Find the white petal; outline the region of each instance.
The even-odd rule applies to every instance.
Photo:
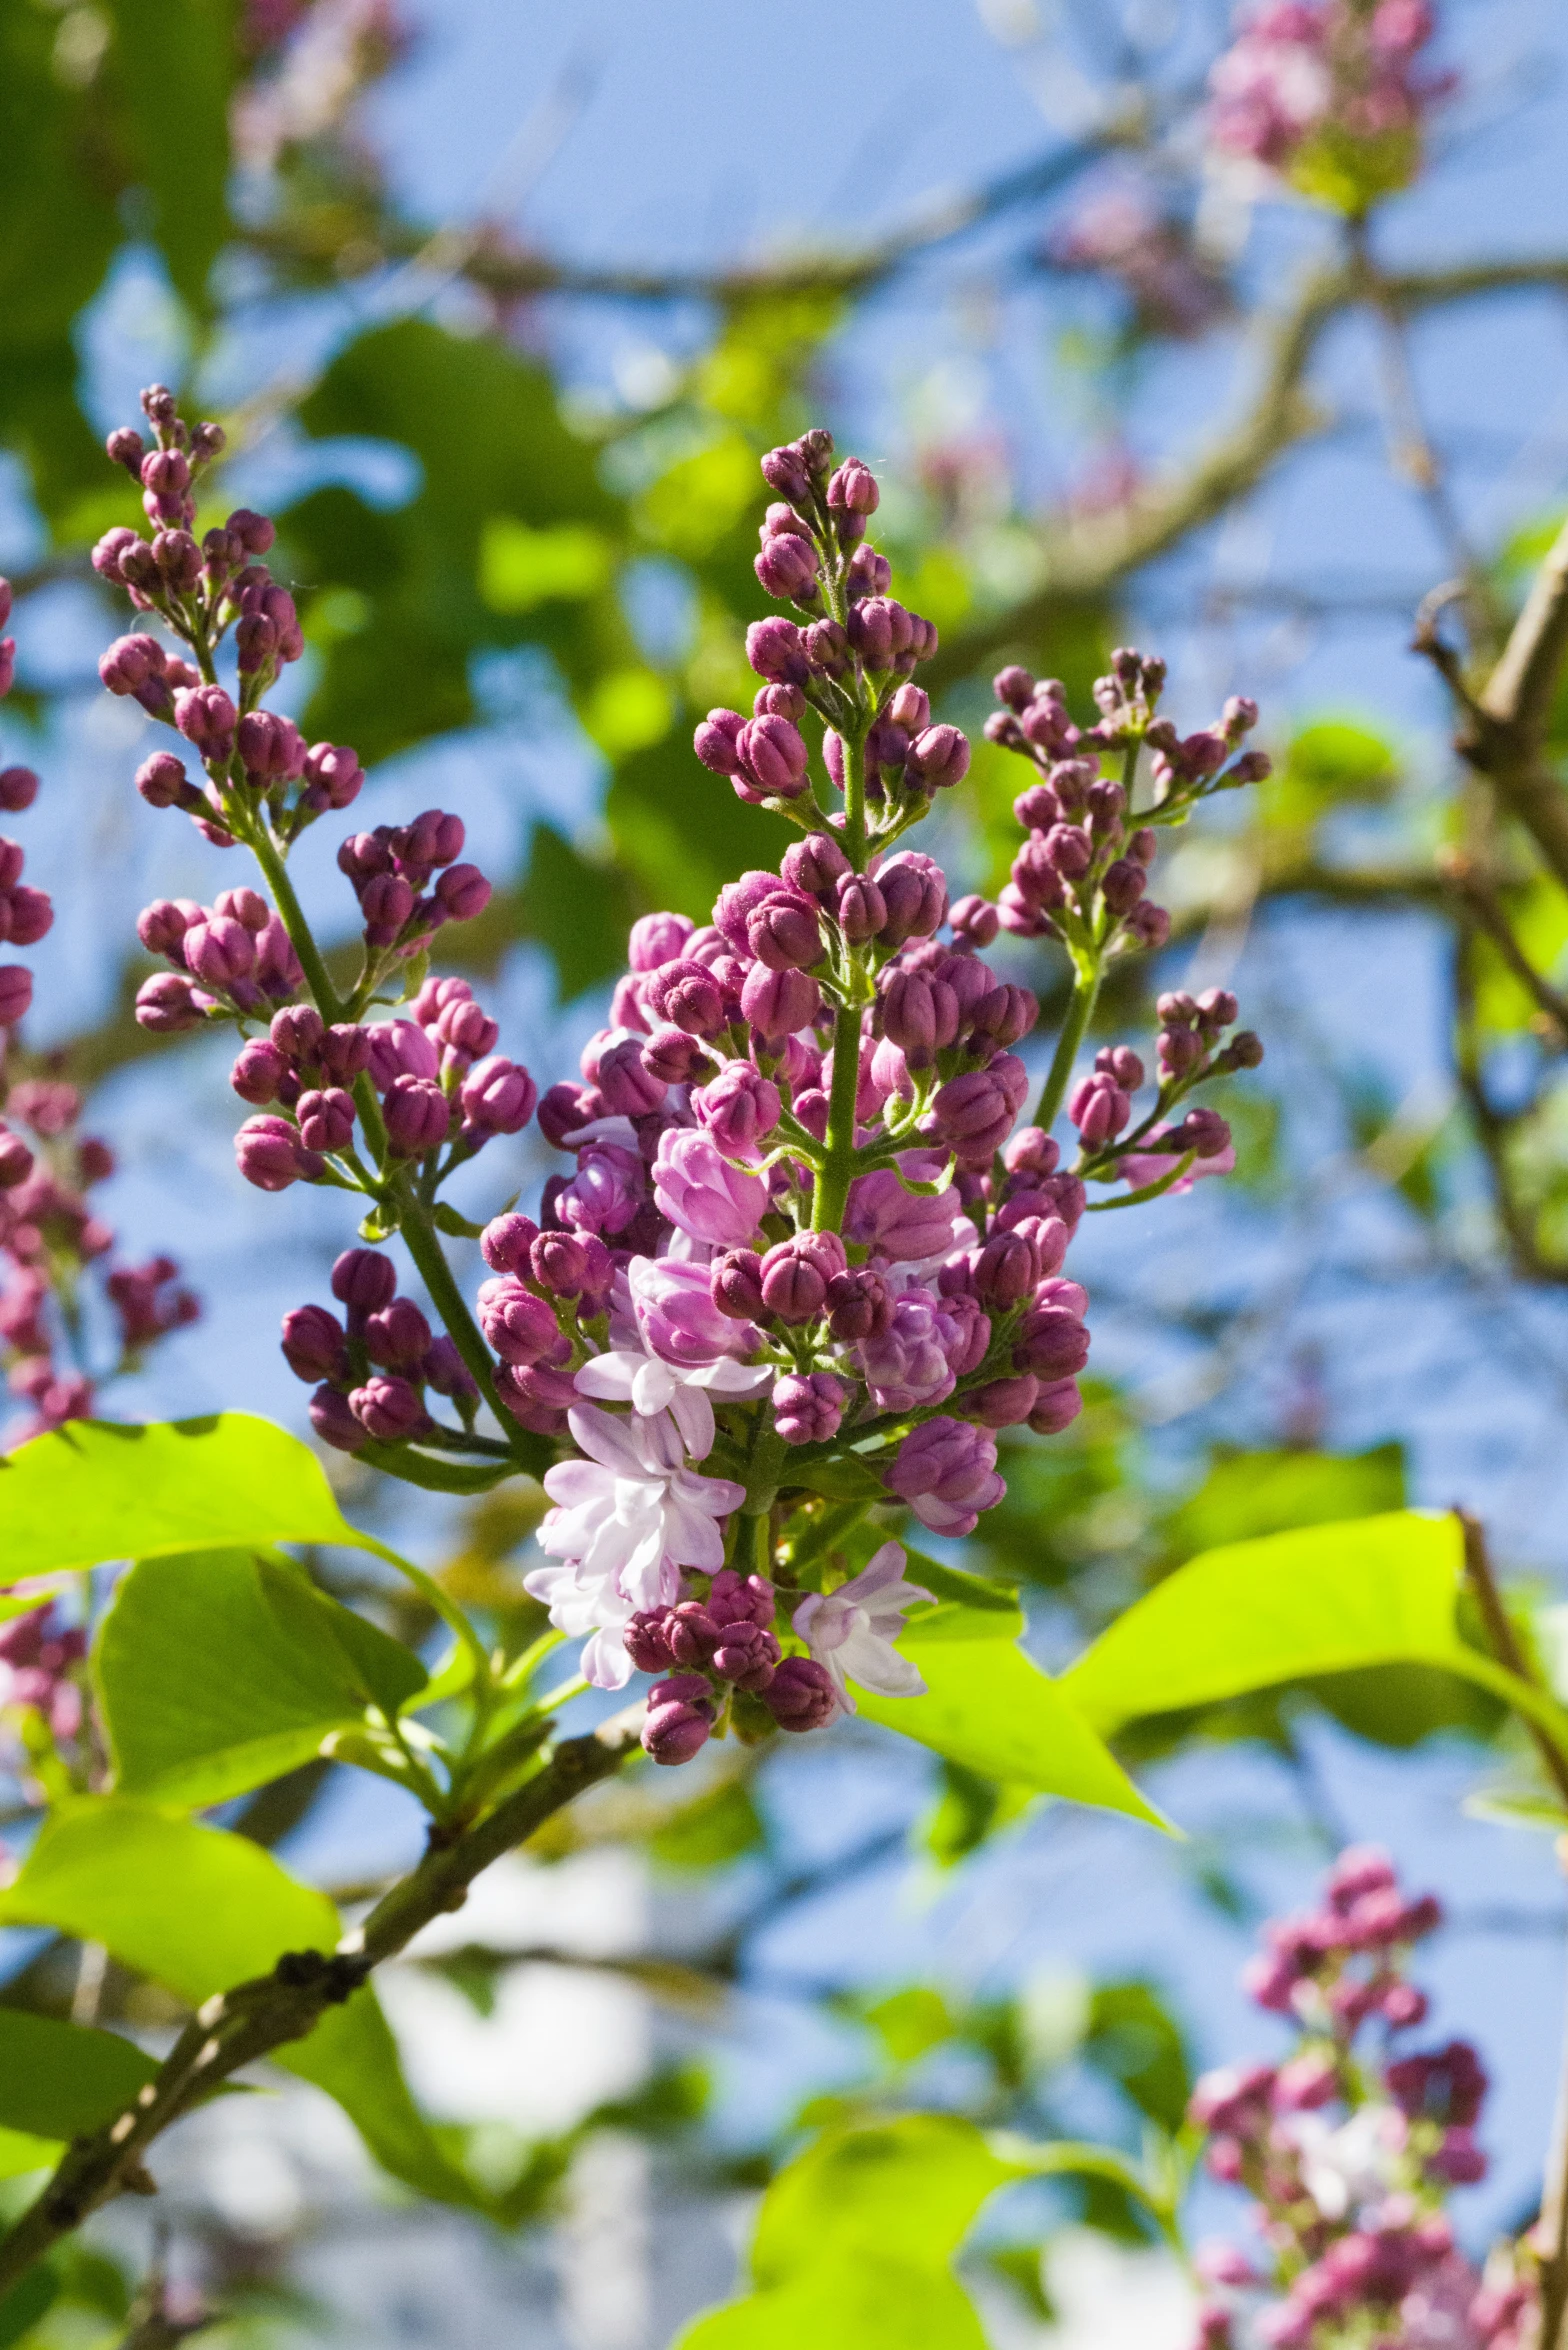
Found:
[[[587,1641],[581,1653],[580,1665],[585,1678],[594,1686],[613,1690],[623,1688],[631,1676],[632,1663],[618,1631],[602,1629]]]
[[[875,1694],[895,1697],[915,1696],[925,1693],[926,1685],[916,1667],[868,1628],[857,1627],[837,1654],[844,1673]]]
[[[686,1383],[726,1395],[749,1396],[759,1393],[771,1385],[778,1372],[776,1364],[747,1365],[729,1357],[722,1357],[713,1363],[686,1374]]]
[[[672,1381],[672,1392],[669,1399],[671,1411],[690,1458],[704,1459],[711,1449],[716,1433],[716,1427],[712,1405],[702,1387],[696,1383]]]
[[[633,1383],[632,1398],[635,1410],[642,1416],[651,1416],[669,1408],[679,1393],[678,1381],[668,1366],[650,1355],[640,1360]]]
[[[571,1409],[568,1414],[569,1429],[580,1450],[605,1467],[623,1476],[644,1473],[647,1465],[639,1440],[638,1423],[619,1420],[590,1405]]]
[[[632,1401],[635,1377],[642,1360],[640,1355],[617,1351],[612,1351],[594,1358],[582,1365],[575,1374],[574,1383],[580,1395],[621,1402]]]

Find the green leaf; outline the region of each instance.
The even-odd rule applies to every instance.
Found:
[[[673,1811],[648,1838],[648,1850],[660,1865],[675,1870],[703,1870],[724,1865],[764,1845],[767,1833],[747,1785],[738,1780],[727,1780]]]
[[[953,2258],[989,2195],[1020,2174],[1017,2165],[995,2153],[972,2123],[947,2115],[913,2115],[880,2127],[854,2128],[826,2135],[782,2171],[764,2196],[751,2256],[752,2294],[699,2318],[679,2337],[678,2350],[834,2350],[985,2350],[986,2334],[952,2271]]]
[[[1163,1530],[1167,1554],[1175,1562],[1215,1547],[1312,1525],[1401,1510],[1406,1501],[1403,1452],[1395,1443],[1357,1454],[1339,1455],[1298,1449],[1217,1453],[1201,1485],[1178,1506]]]
[[[264,1849],[233,1833],[179,1819],[133,1797],[83,1798],[47,1821],[15,1881],[0,1894],[0,1924],[47,1926],[74,1938],[101,1942],[124,1964],[161,1983],[190,2005],[269,1972],[284,1951],[333,1951],[342,1929],[330,1899],[290,1877]],[[306,2040],[277,2049],[271,2061],[322,2087],[342,2105],[384,2167],[425,2194],[470,2206],[483,2199],[445,2158],[407,2091],[391,2035],[372,1992],[364,1988],[327,2013]]]
[[[609,585],[615,552],[603,533],[581,525],[565,524],[538,530],[507,516],[494,516],[482,524],[479,548],[479,591],[487,607],[499,613],[524,613],[552,599],[581,600]]]
[[[373,1547],[343,1520],[317,1457],[302,1442],[271,1422],[247,1414],[227,1413],[185,1421],[142,1426],[76,1421],[0,1457],[0,1580],[9,1583],[52,1571],[203,1548],[294,1542]]]
[[[56,2301],[61,2291],[60,2278],[52,2266],[41,2265],[22,2278],[0,2302],[0,2350],[8,2350],[8,2346],[21,2340]]]
[[[1182,2034],[1155,1989],[1137,1980],[1098,1984],[1091,1997],[1088,2025],[1080,2050],[1085,2060],[1116,2083],[1139,2111],[1173,2137],[1183,2125],[1192,2085],[1191,2070]]]
[[[140,2089],[157,2075],[158,2065],[132,2042],[112,2032],[72,2024],[14,2008],[0,2006],[0,2123],[6,2133],[24,2133],[36,2139],[60,2141],[97,2130],[133,2102]]]
[[[143,1560],[121,1579],[97,1637],[94,1667],[121,1791],[189,1805],[210,1805],[251,1789],[317,1756],[330,1732],[362,1725],[371,1707],[390,1718],[427,1684],[420,1660],[369,1622],[316,1591],[298,1566],[240,1551],[201,1551]]]
[[[1297,1680],[1373,1665],[1412,1662],[1440,1666],[1505,1698],[1568,1750],[1568,1715],[1542,1690],[1520,1680],[1461,1640],[1454,1619],[1463,1565],[1461,1532],[1452,1516],[1399,1512],[1225,1546],[1193,1560],[1128,1609],[1062,1678],[1061,1688],[1095,1729],[1109,1734],[1127,1722]]]
[[[908,1626],[898,1646],[917,1665],[928,1687],[925,1696],[889,1699],[856,1688],[858,1712],[993,1780],[1123,1812],[1162,1828],[1169,1824],[1150,1806],[1060,1684],[1041,1672],[1015,1643],[1021,1617],[944,1604]]]

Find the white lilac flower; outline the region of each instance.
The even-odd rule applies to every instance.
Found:
[[[793,1627],[834,1680],[842,1707],[851,1713],[857,1709],[847,1686],[850,1677],[872,1693],[888,1696],[924,1695],[926,1686],[917,1668],[892,1645],[903,1631],[903,1614],[913,1603],[930,1600],[931,1593],[902,1579],[907,1555],[896,1542],[884,1543],[861,1573],[829,1595],[811,1594],[794,1610]]]
[[[577,1637],[593,1628],[598,1635],[584,1659],[584,1672],[601,1686],[622,1686],[631,1670],[618,1635],[634,1612],[672,1603],[678,1596],[682,1567],[711,1573],[723,1564],[723,1540],[718,1521],[740,1506],[745,1489],[732,1481],[701,1476],[691,1469],[678,1427],[670,1414],[622,1419],[583,1405],[568,1413],[570,1431],[584,1458],[561,1462],[547,1472],[543,1483],[554,1504],[539,1528],[540,1547],[564,1565],[539,1568],[524,1579],[530,1592],[546,1604],[557,1627]]]

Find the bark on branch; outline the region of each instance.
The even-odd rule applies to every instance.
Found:
[[[95,2209],[122,2192],[154,2190],[142,2161],[148,2147],[167,2127],[239,2069],[308,2034],[330,2006],[352,1998],[378,1963],[396,1954],[435,1916],[461,1907],[470,1883],[497,1858],[523,1842],[552,1814],[619,1769],[637,1745],[643,1709],[637,1705],[587,1736],[562,1741],[539,1773],[451,1844],[432,1844],[418,1867],[393,1887],[333,1953],[310,1951],[284,1954],[272,1971],[206,2001],[185,2028],[162,2067],[132,2107],[96,2133],[73,2141],[45,2188],[0,2242],[0,2297]]]

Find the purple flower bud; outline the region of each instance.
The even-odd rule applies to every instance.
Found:
[[[157,900],[143,910],[137,920],[138,937],[149,952],[175,958],[180,957],[183,940],[192,923],[201,919],[203,910],[192,901]]]
[[[271,918],[271,909],[265,899],[253,889],[244,886],[221,892],[214,902],[214,914],[238,921],[256,938],[265,930]]]
[[[308,1408],[312,1425],[322,1441],[341,1451],[352,1453],[360,1451],[368,1440],[368,1433],[351,1409],[348,1398],[329,1385],[322,1385],[315,1391]]]
[[[996,1441],[987,1429],[942,1415],[922,1424],[905,1438],[885,1479],[890,1490],[912,1504],[916,1514],[933,1532],[959,1537],[972,1532],[980,1514],[997,1504],[1005,1492],[1005,1482],[996,1472]]]
[[[163,676],[167,657],[159,641],[148,634],[132,634],[114,640],[100,658],[98,666],[101,681],[112,695],[138,697]],[[165,708],[170,704],[166,689],[162,698]]]
[[[496,1274],[518,1274],[529,1266],[534,1242],[540,1237],[539,1228],[528,1216],[509,1210],[497,1216],[486,1225],[480,1239],[480,1249],[485,1262]]]
[[[1026,1373],[990,1382],[964,1399],[965,1410],[991,1430],[1027,1423],[1036,1407],[1040,1385],[1034,1376]]]
[[[853,649],[846,629],[837,620],[823,620],[812,623],[803,632],[808,658],[814,671],[832,680],[842,678],[852,665]]]
[[[148,758],[137,770],[135,781],[138,792],[150,806],[162,808],[185,805],[194,794],[184,764],[170,752],[159,752]]]
[[[812,1025],[821,1007],[821,993],[817,982],[799,969],[771,970],[759,962],[747,975],[741,994],[742,1014],[766,1044],[775,1045]]]
[[[429,1079],[401,1076],[394,1079],[385,1096],[383,1107],[389,1146],[395,1155],[412,1158],[424,1156],[446,1140],[451,1126],[451,1108],[439,1085]]]
[[[642,1047],[642,1065],[649,1075],[665,1087],[684,1083],[699,1084],[715,1075],[718,1065],[703,1049],[697,1038],[679,1027],[666,1025],[657,1029]]]
[[[249,779],[266,783],[295,779],[302,773],[306,756],[305,741],[293,721],[265,709],[249,712],[238,721],[236,740],[240,757]]]
[[[661,1212],[692,1238],[724,1249],[749,1243],[768,1205],[765,1181],[731,1168],[709,1136],[688,1129],[668,1129],[660,1135],[653,1167],[655,1199]],[[776,975],[779,982],[796,975]]]
[[[705,1130],[725,1155],[731,1158],[752,1156],[777,1126],[782,1106],[778,1088],[749,1063],[736,1061],[727,1065],[716,1079],[694,1097],[693,1105]]]
[[[422,886],[429,873],[442,866],[449,866],[461,854],[466,835],[462,819],[455,814],[433,809],[423,812],[394,835],[393,847],[402,869]]]
[[[256,1106],[262,1106],[276,1099],[280,1088],[289,1073],[288,1062],[269,1039],[249,1039],[242,1047],[231,1072],[231,1085],[240,1098]],[[321,1377],[320,1372],[308,1376]]]
[[[254,934],[243,923],[230,915],[214,913],[194,922],[186,929],[180,945],[189,971],[206,987],[225,991],[252,973],[256,959]]]
[[[782,1730],[803,1733],[826,1726],[840,1710],[838,1695],[829,1670],[815,1659],[790,1655],[783,1658],[760,1698]]]
[[[748,949],[769,971],[806,970],[823,958],[824,946],[816,910],[793,892],[784,890],[765,899],[751,913],[746,924]]]
[[[912,615],[892,598],[877,596],[856,602],[850,608],[846,629],[849,642],[868,670],[880,672],[891,668],[902,654],[909,650],[913,638]]]
[[[158,531],[152,542],[151,552],[166,587],[175,595],[189,593],[200,581],[202,566],[202,551],[191,533],[182,529]]]
[[[767,538],[754,563],[755,574],[767,594],[808,604],[818,595],[819,559],[817,549],[810,540],[789,533]]]
[[[235,643],[238,669],[242,677],[252,677],[270,671],[279,651],[279,632],[276,622],[266,612],[250,612],[242,615],[235,628]]]
[[[835,912],[844,937],[853,943],[861,943],[879,935],[887,925],[888,911],[886,900],[876,881],[870,877],[848,873],[839,881],[836,894]]]
[[[1114,915],[1125,916],[1134,910],[1147,887],[1148,876],[1143,866],[1130,858],[1116,859],[1107,869],[1101,885],[1104,902]]]
[[[396,944],[414,913],[417,901],[411,885],[399,875],[388,873],[375,875],[368,879],[360,893],[361,908],[365,918],[365,938],[371,948],[386,948]]]
[[[385,1092],[398,1077],[436,1078],[439,1071],[439,1057],[436,1047],[423,1028],[415,1022],[399,1018],[369,1029],[369,1073],[377,1091]]]
[[[1078,1316],[1062,1305],[1044,1304],[1031,1307],[1017,1326],[1013,1351],[1014,1367],[1020,1371],[1030,1371],[1043,1382],[1050,1383],[1075,1376],[1088,1360],[1090,1335]]]
[[[105,448],[111,462],[126,468],[140,481],[142,463],[145,452],[142,436],[132,428],[116,428],[106,437]]]
[[[136,995],[135,1016],[137,1024],[154,1034],[178,1034],[202,1024],[205,1015],[194,1000],[192,986],[188,978],[172,972],[156,974],[142,983]]]
[[[433,1025],[434,1034],[453,1052],[462,1055],[465,1065],[492,1053],[499,1037],[499,1025],[473,998],[455,999],[444,1009]]]
[[[770,1684],[780,1657],[779,1641],[771,1628],[744,1619],[719,1623],[719,1636],[712,1652],[711,1668],[719,1678],[747,1691],[760,1692]],[[711,1596],[708,1608],[713,1612]]]
[[[790,1445],[828,1442],[838,1433],[849,1397],[846,1385],[829,1373],[802,1374],[787,1374],[775,1382],[772,1395],[775,1426],[780,1437]]]
[[[25,965],[0,965],[0,1030],[9,1029],[18,1024],[30,1008],[33,994],[33,975]]]
[[[685,957],[664,964],[651,975],[646,984],[646,999],[657,1017],[694,1036],[708,1038],[716,1035],[726,1023],[723,990],[707,966]]]
[[[829,834],[814,833],[788,847],[782,860],[782,873],[786,882],[806,896],[825,897],[851,872],[849,859],[840,844]]]
[[[779,495],[794,504],[809,502],[812,492],[812,478],[806,459],[798,445],[786,444],[767,452],[760,461],[760,468],[767,485]]]
[[[1122,1131],[1131,1115],[1130,1097],[1107,1072],[1097,1072],[1081,1081],[1069,1097],[1068,1116],[1079,1131],[1086,1149],[1100,1149]]]
[[[350,806],[359,795],[365,780],[355,752],[350,747],[321,742],[308,747],[302,771],[305,784],[301,799],[313,812],[340,811]]]
[[[52,902],[46,893],[26,886],[18,886],[11,889],[8,897],[0,896],[0,938],[7,938],[18,947],[36,944],[51,928],[53,921]]]
[[[294,1127],[282,1116],[266,1115],[246,1120],[235,1135],[235,1156],[241,1174],[256,1187],[268,1192],[279,1192],[300,1179],[313,1179],[325,1170],[322,1159],[304,1148]]]
[[[640,1741],[654,1763],[676,1766],[692,1759],[710,1735],[716,1708],[710,1686],[700,1674],[682,1674],[655,1684],[649,1694],[648,1709]]]
[[[694,928],[692,921],[684,914],[661,912],[641,917],[632,925],[628,941],[630,968],[635,972],[651,972],[683,955]]]
[[[939,866],[920,852],[904,851],[879,866],[876,878],[888,910],[882,936],[895,946],[913,936],[932,937],[946,917],[948,900],[945,878]]]
[[[833,474],[827,485],[826,501],[830,509],[837,511],[847,510],[867,517],[878,509],[880,498],[879,486],[870,469],[858,458],[851,457],[845,460]]]
[[[741,761],[738,746],[739,738],[747,722],[740,713],[723,708],[711,710],[694,732],[693,745],[697,756],[703,765],[718,774],[733,778],[740,772]]]
[[[237,714],[230,696],[219,686],[201,685],[182,689],[175,697],[175,723],[178,729],[206,759],[215,763],[225,763],[231,756],[235,746]]]
[[[528,1122],[538,1101],[537,1087],[527,1069],[495,1054],[477,1063],[463,1080],[458,1093],[466,1131],[486,1136],[519,1133]],[[626,1049],[634,1054],[637,1048],[633,1044]],[[389,1132],[391,1098],[388,1094]]]
[[[808,752],[798,728],[784,718],[768,714],[745,723],[737,736],[736,749],[741,772],[761,795],[794,800],[807,789]]]
[[[23,766],[13,766],[0,770],[0,809],[8,813],[22,813],[35,802],[39,788],[39,779],[35,772]]]
[[[782,616],[774,616],[751,624],[747,629],[746,645],[748,662],[756,674],[774,684],[802,688],[810,681],[811,670],[802,633],[797,625]]]
[[[348,1357],[344,1330],[338,1319],[322,1306],[308,1305],[287,1311],[282,1319],[282,1351],[293,1374],[306,1383],[339,1380],[347,1375]]]
[[[761,1259],[754,1250],[733,1247],[717,1256],[709,1267],[710,1298],[720,1313],[735,1321],[754,1321],[764,1318],[766,1313],[761,1286]]]
[[[962,781],[970,766],[970,745],[960,730],[948,723],[927,728],[910,744],[906,772],[927,789],[949,788]]]
[[[600,1054],[598,1065],[598,1083],[608,1114],[638,1118],[657,1110],[665,1097],[668,1086],[648,1073],[644,1064],[641,1045],[637,1037],[627,1037]]]
[[[370,1437],[385,1444],[407,1441],[428,1426],[428,1417],[416,1388],[407,1379],[395,1374],[374,1374],[348,1397],[350,1409]]]
[[[863,543],[856,548],[849,564],[846,581],[848,595],[853,602],[869,597],[885,597],[891,582],[891,567],[887,558],[869,543]]]
[[[835,1233],[802,1233],[770,1248],[762,1260],[761,1283],[763,1300],[769,1311],[788,1324],[801,1324],[813,1319],[824,1307],[829,1281],[846,1269],[843,1245]]]
[[[394,1296],[384,1307],[368,1316],[364,1329],[364,1343],[371,1360],[382,1369],[408,1371],[420,1366],[432,1343],[432,1335],[427,1319],[412,1299]]]
[[[1017,1228],[995,1234],[982,1248],[975,1271],[975,1294],[986,1307],[1005,1309],[1020,1303],[1032,1292],[1042,1273],[1037,1254],[1028,1236]]]
[[[559,1358],[570,1351],[562,1341],[554,1312],[546,1302],[532,1294],[515,1275],[501,1275],[485,1282],[477,1294],[477,1315],[485,1336],[502,1361],[516,1365],[532,1365],[548,1358]]]
[[[528,1250],[528,1263],[533,1280],[556,1297],[573,1298],[580,1296],[588,1285],[590,1261],[588,1239],[562,1231],[537,1233]]]
[[[355,1120],[355,1106],[351,1095],[342,1088],[312,1089],[301,1093],[296,1108],[301,1139],[309,1150],[324,1153],[342,1152],[352,1143]]]
[[[435,885],[435,897],[450,919],[468,922],[483,913],[493,894],[492,885],[479,868],[471,864],[454,864],[441,873]]]
[[[1008,984],[990,990],[974,1007],[970,1017],[975,1040],[986,1039],[999,1046],[1009,1047],[1018,1042],[1032,1030],[1040,1016],[1038,1000],[1029,989]]]
[[[932,1132],[950,1147],[961,1165],[984,1169],[1011,1129],[1015,1113],[994,1069],[962,1072],[941,1087],[934,1098],[929,1121]]]

